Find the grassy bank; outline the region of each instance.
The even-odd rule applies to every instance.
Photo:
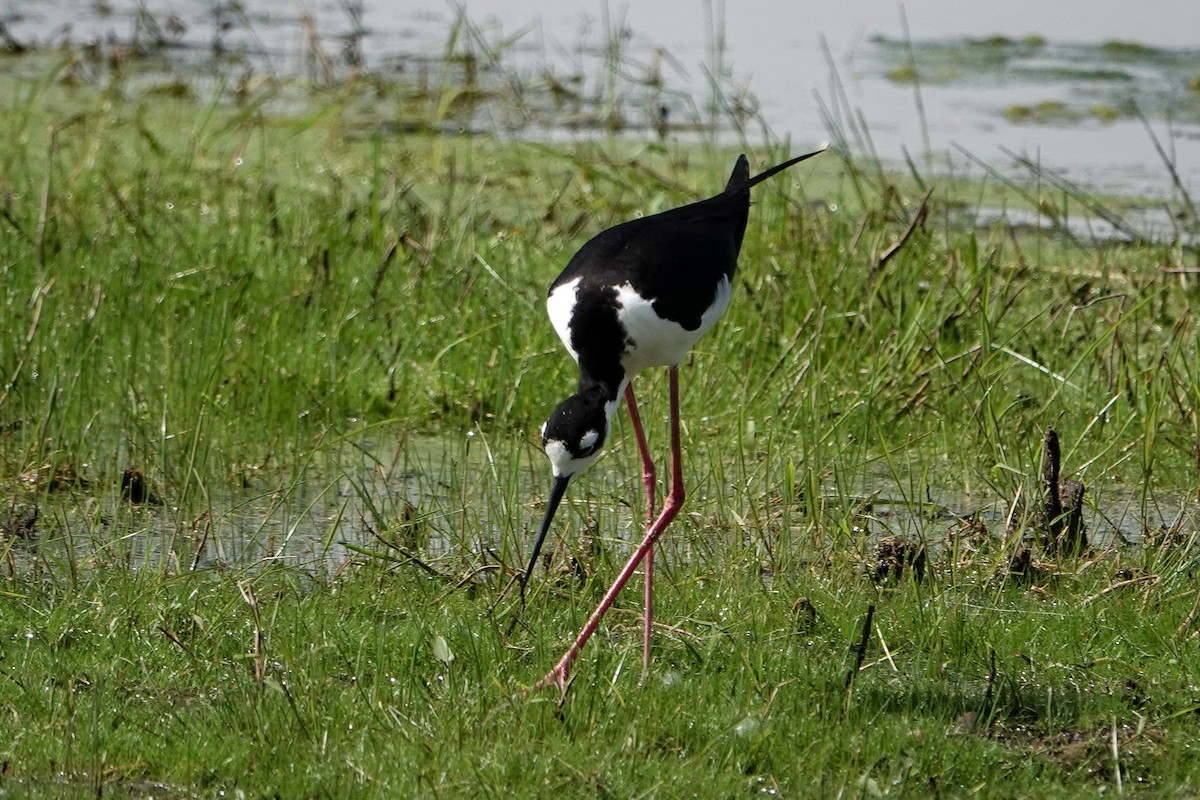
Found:
[[[5,85],[7,133],[0,145],[0,702],[0,792],[13,796],[401,796],[415,794],[611,795],[1075,796],[1096,791],[1180,795],[1197,791],[1195,566],[1200,390],[1194,252],[1177,243],[1088,241],[1054,226],[1108,202],[1059,189],[900,176],[829,154],[756,191],[734,304],[683,371],[690,502],[665,545],[656,673],[639,688],[638,603],[624,599],[584,654],[568,697],[519,695],[550,666],[614,574],[641,517],[634,450],[626,435],[576,488],[552,567],[522,613],[500,592],[520,560],[549,479],[534,431],[575,378],[541,308],[545,288],[584,239],[607,225],[716,192],[737,152],[712,146],[626,142],[544,146],[461,136],[402,135],[361,118],[362,95],[329,99],[303,118],[150,94],[72,89],[54,72]],[[1062,439],[1064,475],[1083,480],[1092,551],[1062,558],[1041,547],[1042,439],[1051,425]],[[641,383],[653,443],[662,449],[665,383],[655,374]],[[1027,211],[1048,227],[971,223],[985,209]],[[922,569],[880,555],[885,540],[926,545]],[[752,152],[755,166],[783,159],[781,148]]]
[[[1105,564],[1040,585],[989,588],[978,576],[903,585],[879,594],[849,567],[824,565],[763,579],[755,559],[723,555],[666,571],[654,676],[639,688],[639,621],[633,600],[616,611],[578,665],[579,676],[561,707],[557,695],[514,696],[542,671],[604,587],[605,569],[584,585],[539,594],[514,632],[486,613],[493,591],[462,590],[410,571],[355,567],[337,580],[318,581],[294,570],[265,570],[251,577],[211,571],[178,575],[108,570],[71,585],[44,580],[5,602],[5,702],[7,707],[4,788],[14,796],[401,796],[441,794],[731,796],[764,793],[834,796],[1079,796],[1122,785],[1126,793],[1187,794],[1200,780],[1191,752],[1196,740],[1194,589],[1183,571],[1107,591],[1115,574]],[[867,607],[877,603],[862,669],[848,688]]]

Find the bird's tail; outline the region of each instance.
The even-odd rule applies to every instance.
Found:
[[[749,175],[749,163],[745,154],[741,154],[738,158],[723,193],[728,195],[737,193],[748,187]]]
[[[753,177],[749,177],[749,165],[745,154],[739,156],[729,180],[725,188],[725,194],[735,194],[748,189],[772,177],[778,173],[800,162],[824,152],[829,147],[826,141],[820,148],[814,151],[791,159],[764,171]]]

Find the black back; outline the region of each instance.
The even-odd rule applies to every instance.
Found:
[[[707,199],[616,225],[599,233],[581,247],[550,287],[551,294],[561,285],[580,279],[570,325],[572,349],[579,355],[581,391],[590,383],[600,384],[612,399],[625,373],[619,359],[624,347],[625,330],[619,322],[615,288],[627,283],[642,297],[653,300],[654,313],[692,332],[700,327],[704,313],[712,306],[722,279],[733,280],[748,219],[751,187],[822,150],[791,159],[750,178],[747,156],[739,155],[723,192]]]
[[[700,327],[701,317],[712,301],[721,278],[733,279],[748,218],[750,197],[748,161],[743,154],[738,160],[724,192],[708,199],[617,225],[596,235],[577,252],[549,289],[582,277],[585,288],[613,287],[628,282],[642,297],[655,298],[654,307],[659,316],[677,323],[689,331]]]

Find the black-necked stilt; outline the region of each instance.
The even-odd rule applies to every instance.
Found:
[[[678,365],[698,340],[726,310],[749,213],[751,187],[824,150],[817,151],[794,158],[750,178],[747,157],[740,155],[723,192],[709,199],[617,225],[593,237],[575,255],[551,286],[546,304],[551,322],[579,367],[578,390],[556,407],[542,427],[543,446],[552,464],[554,479],[548,505],[520,588],[525,587],[557,509],[571,479],[594,462],[609,437],[612,420],[623,393],[642,460],[649,526],[646,534],[570,648],[537,686],[566,685],[569,667],[638,565],[645,560],[645,602],[643,668],[648,670],[651,632],[653,545],[679,511],[684,501],[679,423]],[[669,366],[671,462],[671,484],[660,515],[653,517],[655,474],[630,381],[638,372],[650,366]]]

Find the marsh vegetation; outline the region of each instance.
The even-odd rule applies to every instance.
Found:
[[[712,194],[739,150],[711,132],[639,131],[565,146],[471,134],[482,91],[466,63],[447,60],[437,83],[359,73],[312,80],[198,80],[179,90],[136,79],[141,57],[38,50],[8,55],[0,86],[7,126],[0,148],[0,796],[619,795],[725,795],[1066,797],[1093,792],[1183,796],[1197,791],[1197,672],[1200,457],[1197,214],[1185,183],[1163,188],[1170,229],[1151,236],[1136,221],[1145,199],[1101,195],[1032,166],[1027,180],[992,171],[972,180],[872,162],[846,147],[760,189],[751,212],[734,303],[682,371],[690,501],[663,546],[655,673],[641,685],[638,601],[619,602],[581,659],[568,695],[521,697],[580,624],[639,535],[637,451],[626,430],[577,488],[526,607],[501,594],[525,554],[548,478],[535,430],[575,373],[543,315],[544,288],[587,236],[610,224]],[[642,406],[653,446],[665,452],[665,379],[647,375]],[[1075,508],[1087,539],[1063,546],[1064,517],[1067,480],[1085,487]],[[754,165],[784,160],[785,145],[769,141],[749,147]],[[1055,469],[1046,469],[1047,427],[1055,431]],[[725,132],[747,129],[736,114],[719,122]],[[829,131],[846,146],[862,131]],[[531,92],[513,83],[512,108]]]

